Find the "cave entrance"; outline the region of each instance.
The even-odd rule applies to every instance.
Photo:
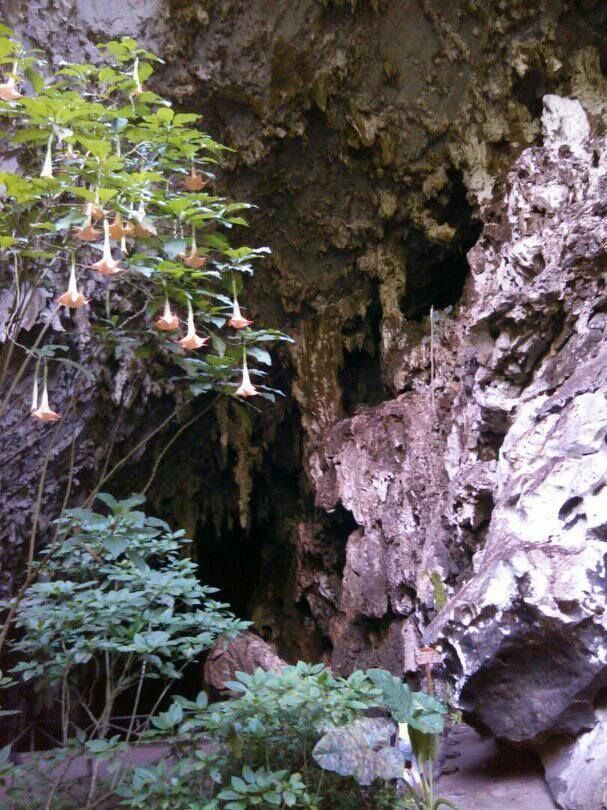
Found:
[[[251,602],[259,581],[261,569],[261,554],[263,538],[259,537],[255,527],[249,532],[245,531],[230,517],[218,528],[208,523],[200,528],[195,539],[198,554],[199,578],[204,584],[219,588],[218,601],[227,602],[237,617],[243,619],[251,619]]]
[[[381,359],[381,331],[382,309],[380,301],[378,285],[374,283],[370,302],[364,318],[358,316],[344,326],[342,333],[345,346],[343,364],[340,374],[340,381],[343,394],[342,403],[345,413],[351,416],[358,405],[377,405],[387,398],[388,392],[382,378]],[[350,341],[351,347],[347,348]]]
[[[466,252],[478,241],[482,226],[475,218],[473,208],[467,200],[467,191],[460,172],[453,170],[448,174],[449,188],[428,206],[434,220],[439,224],[447,224],[455,230],[455,236],[447,243],[432,241],[421,229],[411,228],[404,241],[407,275],[406,293],[401,305],[403,313],[409,320],[422,321],[430,312],[431,308],[442,310],[457,303],[460,299],[469,269]]]

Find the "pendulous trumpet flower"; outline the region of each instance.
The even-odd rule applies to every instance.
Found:
[[[119,272],[124,269],[120,265],[120,260],[114,260],[111,252],[109,230],[109,224],[107,218],[104,221],[104,242],[102,258],[89,266],[103,275],[111,275]]]
[[[235,296],[233,302],[233,303],[233,310],[232,315],[228,323],[231,326],[236,329],[241,329],[250,325],[254,322],[243,317],[240,308],[239,304]]]
[[[83,226],[74,228],[73,233],[74,238],[84,241],[96,242],[101,235],[101,232],[92,225],[93,206],[90,202],[85,205],[84,211],[86,218]]]
[[[90,216],[89,216],[82,227],[77,227],[73,229],[73,234],[74,238],[84,241],[94,242],[98,240],[102,233],[92,225]]]
[[[33,415],[38,408],[38,400],[39,396],[38,389],[38,364],[37,364],[34,376],[34,379],[32,395],[32,401],[31,405],[30,412]]]
[[[196,332],[192,307],[190,302],[188,300],[188,323],[186,336],[182,338],[178,341],[182,348],[189,350],[193,350],[198,349],[208,344],[209,338],[201,338]]]
[[[51,135],[48,140],[44,163],[40,175],[41,178],[53,178],[52,147],[53,136]]]
[[[198,191],[203,189],[207,185],[208,179],[200,172],[196,172],[193,168],[184,180],[184,185],[187,191]]]
[[[58,303],[66,307],[73,309],[77,309],[87,304],[88,300],[84,296],[77,288],[77,281],[75,271],[75,262],[72,262],[68,287],[67,291],[58,297]]]
[[[88,202],[85,207],[85,215],[90,216],[93,221],[99,221],[105,218],[105,214],[97,199],[96,203]]]
[[[61,415],[51,409],[49,404],[47,387],[46,372],[45,376],[42,394],[40,401],[39,407],[32,409],[31,416],[43,422],[53,422],[58,421],[61,417]],[[35,393],[37,393],[37,379],[35,380],[34,389]]]
[[[135,88],[131,91],[130,95],[134,97],[139,96],[143,91],[139,75],[139,60],[140,59],[136,58],[134,64],[132,77],[135,84]]]
[[[15,101],[21,98],[22,94],[16,89],[16,78],[11,74],[5,83],[0,84],[0,99],[4,101]],[[13,67],[13,75],[16,71],[16,63]]]
[[[235,393],[235,395],[243,398],[247,398],[258,395],[258,391],[251,381],[248,369],[246,355],[246,349],[243,349],[243,362],[242,379],[241,384]]]
[[[195,269],[200,269],[206,264],[206,256],[199,256],[195,235],[195,230],[193,230],[192,235],[191,249],[189,254],[180,254],[180,257],[186,266]]]
[[[116,213],[113,223],[109,227],[110,237],[118,242],[124,237],[128,236],[133,233],[134,227],[129,223],[123,223],[122,218],[120,213]]]
[[[172,313],[168,297],[165,300],[164,310],[163,315],[158,318],[154,323],[155,327],[163,331],[173,331],[179,328],[179,318]]]
[[[147,218],[144,203],[141,201],[138,208],[133,228],[133,232],[135,236],[142,237],[157,236],[157,231],[155,227]]]

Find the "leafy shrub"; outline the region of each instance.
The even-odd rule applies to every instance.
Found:
[[[79,668],[86,667],[104,675],[106,691],[112,696],[103,709],[109,714],[117,697],[142,680],[159,677],[171,681],[179,677],[184,666],[212,644],[219,634],[234,635],[246,626],[226,610],[226,606],[210,598],[215,589],[200,584],[195,564],[182,553],[188,542],[181,531],[171,532],[167,524],[133,508],[145,501],[141,495],[119,501],[103,493],[98,498],[110,509],[107,515],[84,509],[69,509],[58,522],[63,541],[43,556],[44,580],[31,585],[18,609],[16,625],[24,634],[13,646],[23,660],[12,670],[24,680],[43,678],[48,687],[69,683],[72,676],[80,678]]]
[[[335,678],[324,666],[299,663],[276,672],[237,673],[236,680],[227,684],[238,696],[224,702],[209,705],[203,692],[193,701],[177,696],[168,710],[151,719],[152,730],[144,736],[149,742],[166,741],[170,746],[170,756],[122,789],[133,807],[143,807],[151,790],[159,791],[158,782],[163,782],[162,792],[175,783],[174,807],[182,808],[178,802],[184,791],[184,775],[191,791],[183,806],[186,810],[203,797],[250,803],[233,805],[238,808],[259,805],[257,790],[239,774],[264,773],[279,767],[281,774],[296,774],[306,788],[295,806],[326,808],[376,807],[376,796],[389,806],[430,810],[438,806],[433,795],[431,776],[426,769],[422,780],[419,775],[434,750],[436,735],[442,731],[445,707],[430,696],[414,691],[384,670],[357,671],[347,678]],[[412,756],[411,745],[396,744],[398,723],[404,733],[406,725],[410,734],[419,733],[413,746],[421,758],[413,769],[406,767]],[[384,707],[390,711],[391,719],[366,716],[369,710]],[[136,783],[145,777],[146,788],[142,793]],[[261,807],[273,804],[262,797]]]
[[[244,810],[251,807],[262,805],[284,807],[301,807],[312,808],[313,804],[299,773],[289,775],[286,770],[274,771],[268,771],[263,767],[254,771],[249,767],[245,765],[242,772],[242,777],[234,776],[230,777],[230,787],[221,791],[218,795],[219,801],[225,805],[226,810]]]
[[[197,790],[206,790],[207,797],[214,794],[208,790],[214,783],[217,791],[237,777],[244,764],[252,771],[277,769],[302,778],[307,792],[298,797],[299,806],[315,807],[335,782],[337,806],[348,807],[361,792],[355,783],[346,784],[319,769],[311,755],[313,747],[323,732],[335,726],[350,722],[367,709],[378,705],[380,693],[362,672],[355,672],[348,678],[336,678],[323,666],[300,662],[279,672],[265,672],[259,668],[254,674],[237,673],[237,680],[226,684],[240,696],[208,706],[204,692],[194,702],[177,696],[168,710],[151,719],[152,730],[145,735],[149,742],[165,741],[171,745],[171,756],[166,758],[157,777],[169,782],[201,763],[201,740],[204,748],[207,784],[200,770],[190,782],[195,800]],[[127,789],[129,797],[133,801],[134,781]]]
[[[196,565],[183,554],[187,542],[181,531],[171,532],[167,524],[136,509],[145,500],[139,495],[120,501],[105,493],[97,497],[108,507],[108,515],[84,509],[69,510],[59,521],[59,542],[48,549],[39,564],[41,579],[29,587],[17,608],[16,624],[22,634],[12,649],[22,658],[12,672],[42,689],[57,703],[63,744],[72,759],[79,755],[93,756],[97,762],[91,786],[91,800],[95,793],[99,761],[112,760],[118,764],[130,742],[138,737],[137,717],[144,682],[162,679],[157,706],[188,665],[221,634],[230,637],[249,625],[236,619],[223,604],[211,598],[216,589],[199,584]],[[130,698],[130,717],[124,734],[112,736],[111,720],[120,697]],[[47,761],[42,769],[53,770]]]

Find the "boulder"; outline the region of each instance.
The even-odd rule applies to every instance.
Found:
[[[251,674],[257,669],[280,671],[287,664],[276,653],[273,647],[258,636],[250,632],[243,632],[230,642],[221,638],[217,640],[209,652],[203,668],[203,678],[205,683],[218,693],[224,696],[235,696],[227,687],[225,683],[234,680],[236,672]]]
[[[545,768],[545,774],[552,793],[561,808],[580,810],[604,810],[607,806],[607,782],[605,768],[607,760],[607,704],[596,710],[595,724],[592,730],[581,735],[577,738],[553,738],[542,748],[542,757]]]

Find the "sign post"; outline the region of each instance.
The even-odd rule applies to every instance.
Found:
[[[435,664],[441,663],[442,659],[441,654],[431,647],[427,646],[416,650],[415,655],[417,665],[425,667],[426,680],[428,693],[433,695],[432,666]]]

